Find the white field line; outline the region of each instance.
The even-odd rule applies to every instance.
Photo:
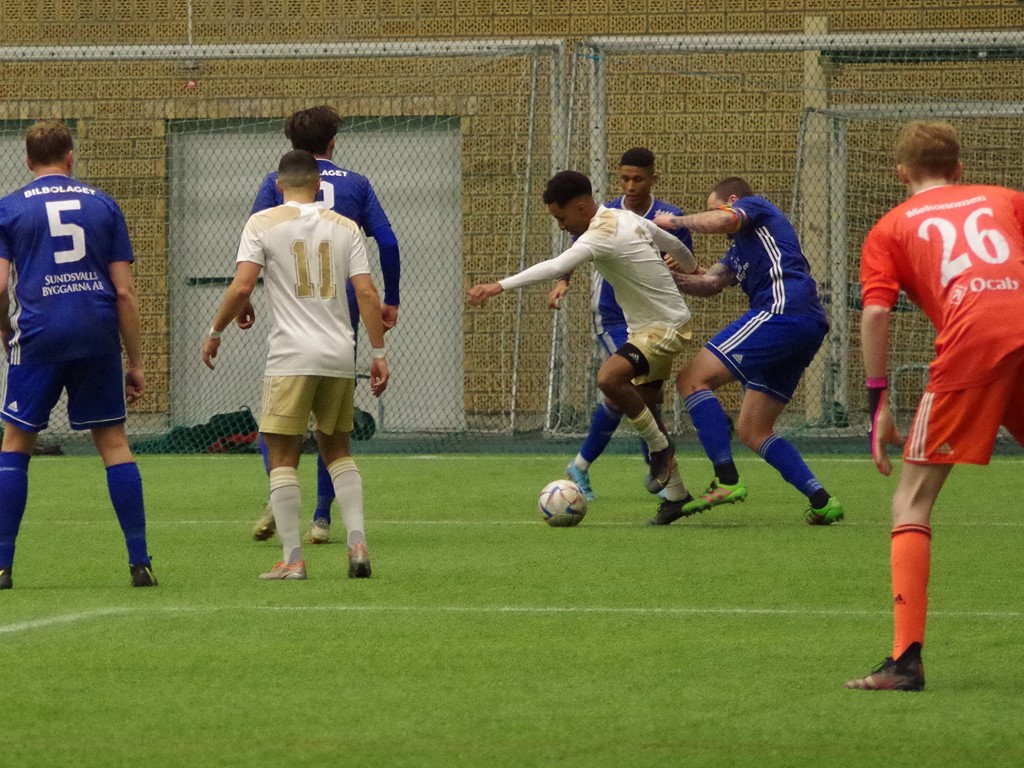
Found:
[[[698,616],[715,616],[745,618],[798,617],[824,617],[857,618],[889,615],[889,611],[866,610],[757,608],[701,607],[666,607],[538,606],[380,606],[354,605],[314,606],[269,606],[236,605],[220,606],[108,607],[0,625],[0,635],[9,635],[63,625],[130,615],[151,614],[156,615],[211,614],[228,612],[315,613],[411,613],[434,614],[567,616],[576,615],[632,616],[656,618],[676,618]],[[936,618],[962,618],[1018,621],[1024,618],[1024,611],[930,611],[930,616]]]
[[[81,622],[95,619],[128,614],[132,612],[132,608],[122,607],[111,607],[41,618],[8,624],[0,625],[0,635],[11,634],[38,629],[42,629],[57,625]]]

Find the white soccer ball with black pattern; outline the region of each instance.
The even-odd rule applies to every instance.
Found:
[[[538,507],[545,522],[549,525],[555,527],[570,527],[578,525],[586,514],[587,502],[585,495],[575,483],[567,479],[560,479],[548,483],[541,491],[538,502]]]

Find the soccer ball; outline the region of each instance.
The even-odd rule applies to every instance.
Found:
[[[538,501],[538,507],[542,517],[548,525],[555,527],[570,527],[578,525],[586,514],[587,500],[578,486],[569,479],[559,479],[549,483],[542,489]]]

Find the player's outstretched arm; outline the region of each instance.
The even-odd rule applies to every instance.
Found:
[[[468,303],[472,306],[482,306],[487,299],[506,290],[516,289],[548,280],[554,280],[565,277],[586,261],[591,258],[591,248],[577,241],[559,256],[539,262],[513,275],[507,276],[499,282],[476,285],[468,290]]]
[[[686,228],[693,232],[713,234],[733,234],[740,228],[740,220],[736,213],[725,209],[714,209],[680,216],[664,213],[656,215],[653,220],[655,224],[664,229]]]
[[[488,299],[503,292],[503,289],[500,284],[495,282],[475,285],[470,288],[467,293],[467,297],[468,303],[472,306],[483,306]]]
[[[687,274],[676,271],[670,272],[680,292],[687,295],[707,297],[716,295],[735,282],[735,273],[720,262],[713,265],[704,271],[698,270],[691,274]]]
[[[659,251],[669,256],[682,273],[691,273],[696,270],[697,264],[692,252],[688,246],[672,234],[658,227],[651,222],[647,227]]]
[[[706,269],[698,265],[694,267],[694,269],[688,272],[683,269],[682,265],[671,256],[667,254],[663,254],[663,260],[672,272],[694,275],[704,275],[707,271]]]

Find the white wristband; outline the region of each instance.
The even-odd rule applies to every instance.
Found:
[[[378,348],[371,348],[371,357],[375,359],[381,359],[386,357],[387,352],[386,347],[382,347]]]
[[[222,332],[216,330],[215,328],[211,327],[208,333],[208,337],[212,339],[221,339]]]

